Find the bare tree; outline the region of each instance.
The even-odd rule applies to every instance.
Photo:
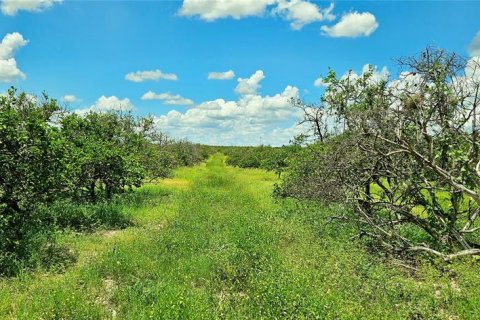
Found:
[[[333,71],[323,80],[327,87],[321,106],[315,110],[310,106],[301,108],[305,111],[305,121],[311,123],[318,140],[324,145],[321,160],[324,168],[319,170],[317,165],[315,180],[324,182],[323,188],[328,187],[326,182],[332,182],[352,205],[366,232],[394,251],[423,251],[449,259],[469,254],[480,254],[480,240],[476,232],[480,229],[477,219],[480,211],[480,166],[478,132],[478,112],[480,80],[480,67],[477,59],[466,60],[454,54],[433,48],[428,48],[418,56],[397,60],[403,70],[397,80],[389,80],[378,76],[372,67],[359,76],[350,72],[339,79]],[[322,118],[326,114],[343,124],[343,130],[327,140],[325,132],[333,132],[324,126],[329,122]],[[324,192],[316,192],[320,197]]]

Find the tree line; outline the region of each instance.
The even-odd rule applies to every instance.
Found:
[[[89,205],[91,210],[97,210],[105,204],[114,202],[117,197],[127,194],[147,181],[170,176],[175,167],[195,164],[206,158],[211,149],[185,141],[175,141],[159,131],[151,117],[136,118],[132,114],[115,112],[101,113],[91,112],[83,116],[67,112],[53,99],[44,94],[39,98],[11,89],[0,98],[0,239],[0,269],[2,273],[7,273],[16,268],[19,262],[28,260],[35,252],[34,246],[46,245],[37,241],[40,235],[49,233],[57,222],[61,221],[62,227],[82,228],[89,220],[78,215],[92,214],[83,210],[67,217],[67,209]],[[97,222],[109,216],[101,210]]]

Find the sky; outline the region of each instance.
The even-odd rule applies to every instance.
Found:
[[[480,1],[323,1],[301,0],[194,0],[172,1],[110,1],[0,0],[0,93],[12,86],[35,95],[46,92],[69,110],[81,114],[91,111],[123,110],[141,116],[152,115],[160,129],[175,138],[216,145],[283,145],[305,129],[296,124],[301,114],[291,106],[291,98],[298,98],[308,103],[317,103],[324,90],[321,79],[331,68],[341,75],[351,70],[360,73],[366,64],[374,65],[380,74],[389,74],[394,77],[400,71],[394,59],[417,54],[427,46],[434,46],[455,52],[467,58],[480,56]]]

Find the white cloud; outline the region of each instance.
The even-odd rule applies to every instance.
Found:
[[[163,73],[161,70],[157,69],[156,70],[148,71],[140,71],[128,73],[125,77],[126,80],[134,82],[141,82],[149,80],[156,81],[161,80],[159,79],[174,81],[178,79],[177,75],[172,73]]]
[[[265,78],[264,74],[262,70],[258,70],[249,78],[238,78],[238,84],[236,88],[235,87],[235,92],[241,95],[251,95],[256,94],[257,91],[260,87],[260,81],[261,81]]]
[[[323,78],[320,77],[318,78],[314,81],[314,86],[316,87],[320,87],[324,85]]]
[[[99,112],[120,111],[127,111],[125,112],[131,111],[135,108],[128,98],[120,99],[115,96],[111,96],[107,97],[102,95],[94,104],[87,108],[83,109],[78,109],[73,112],[82,115],[86,114],[90,112]]]
[[[276,0],[184,0],[181,8],[179,12],[180,16],[198,16],[202,19],[208,21],[213,21],[218,19],[232,17],[230,18],[239,19],[251,16],[259,16],[263,14],[268,6],[276,2]]]
[[[355,12],[351,12],[343,15],[338,23],[332,26],[322,26],[321,29],[325,35],[332,37],[349,37],[354,38],[362,36],[367,37],[371,35],[378,27],[378,23],[374,15],[368,12],[361,13]]]
[[[262,141],[269,143],[274,146],[279,146],[288,144],[296,136],[307,133],[311,130],[307,122],[301,124],[293,123],[290,127],[282,128],[276,128],[269,132],[268,132],[262,137]]]
[[[320,8],[317,4],[306,0],[184,0],[181,8],[179,12],[180,16],[197,16],[201,19],[209,22],[219,19],[229,18],[240,19],[253,16],[263,16],[274,15],[278,15],[286,20],[291,22],[291,27],[296,30],[301,29],[304,25],[315,22],[327,20],[330,21],[336,17],[331,13],[333,9],[333,4],[324,9]]]
[[[388,83],[388,86],[393,94],[393,95],[398,96],[396,95],[402,94],[406,91],[414,93],[419,91],[420,89],[419,85],[425,80],[419,73],[405,71],[400,73],[397,79],[395,79]]]
[[[227,101],[221,98],[203,102],[194,106],[183,113],[176,110],[171,110],[165,115],[156,117],[156,122],[159,128],[166,131],[176,138],[187,138],[193,141],[212,144],[227,144],[248,145],[261,143],[276,145],[287,143],[294,136],[294,131],[300,129],[292,125],[299,115],[297,110],[291,106],[290,99],[299,97],[299,89],[288,85],[281,93],[270,96],[263,96],[257,93],[258,86],[253,85],[254,89],[249,85],[246,94],[241,94],[238,100]],[[239,83],[245,83],[250,80],[258,85],[259,81],[264,78],[263,71],[260,70],[247,79],[239,79]]]
[[[480,82],[480,56],[474,56],[468,60],[465,70],[465,77],[468,79],[472,79],[470,80],[477,83]]]
[[[472,40],[470,44],[468,49],[470,56],[475,57],[475,56],[480,57],[480,31],[479,31]]]
[[[68,95],[64,95],[61,99],[61,101],[65,102],[66,103],[71,103],[78,102],[79,100],[75,95],[67,94]]]
[[[5,35],[1,43],[0,44],[0,59],[4,60],[5,59],[13,58],[15,51],[20,48],[26,45],[29,41],[25,40],[21,34],[17,32],[13,32],[15,33],[10,33]]]
[[[364,76],[367,73],[371,73],[371,75],[369,79],[371,83],[377,83],[381,81],[386,81],[388,80],[390,76],[390,72],[389,72],[387,67],[385,65],[379,72],[377,66],[375,66],[370,64],[366,64],[362,67],[362,71],[359,75],[354,71],[350,70],[350,71],[345,73],[342,77],[342,79],[347,79],[345,78],[350,77],[352,79],[357,79]]]
[[[35,12],[39,12],[44,10],[50,7],[56,3],[62,3],[64,0],[2,0],[1,6],[1,10],[3,14],[12,16],[16,14],[17,12],[21,10]]]
[[[336,17],[331,13],[334,7],[333,3],[325,9],[321,9],[320,7],[313,3],[307,1],[301,0],[293,0],[289,1],[283,0],[279,0],[277,7],[272,11],[282,16],[287,20],[291,21],[291,25],[292,29],[296,30],[300,30],[303,26],[314,22],[326,20],[331,21]]]
[[[190,99],[185,98],[177,94],[178,95],[173,95],[169,93],[163,93],[157,94],[151,91],[146,92],[141,98],[143,100],[160,100],[166,105],[184,106],[193,105],[193,101]]]
[[[208,75],[208,79],[213,80],[230,80],[234,78],[235,74],[233,70],[228,70],[230,71],[222,72],[210,72]]]
[[[106,97],[103,94],[96,102],[92,107],[99,111],[106,111],[110,110],[121,111],[129,111],[133,110],[133,105],[128,98],[120,99],[115,96]]]
[[[19,70],[16,64],[16,60],[12,58],[10,59],[4,60],[0,60],[0,81],[5,82],[11,82],[15,81],[19,79],[24,79],[27,77],[26,76],[23,72]]]
[[[18,32],[14,32],[5,35],[5,36],[0,44],[0,82],[13,82],[13,81],[26,78],[26,75],[22,71],[18,69],[16,61],[14,57],[15,52],[20,48],[26,45],[28,41],[24,39],[22,35]]]

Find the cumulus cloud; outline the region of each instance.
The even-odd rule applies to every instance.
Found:
[[[286,143],[292,138],[297,127],[292,125],[299,115],[297,110],[291,106],[290,99],[299,97],[299,91],[296,87],[288,86],[281,92],[274,95],[262,95],[257,92],[259,82],[264,78],[263,71],[259,70],[249,78],[239,80],[239,85],[242,84],[242,92],[238,100],[227,101],[221,98],[203,102],[192,107],[185,112],[174,110],[169,111],[166,115],[156,117],[156,122],[160,129],[167,131],[173,136],[179,138],[187,138],[193,141],[212,144],[236,144],[240,145],[257,144],[261,142],[266,144],[279,145]]]
[[[181,8],[179,12],[180,16],[198,16],[202,19],[208,21],[212,21],[223,18],[229,18],[239,19],[251,16],[258,16],[264,14],[267,6],[271,5],[277,1],[275,0],[184,0]]]
[[[323,34],[332,37],[349,37],[354,38],[364,36],[362,37],[367,37],[371,35],[378,27],[378,23],[374,15],[368,12],[360,13],[356,12],[352,12],[346,14],[342,16],[339,22],[332,26],[322,26],[321,29],[323,32]]]
[[[468,49],[470,56],[475,57],[480,57],[480,31],[479,31],[472,40],[470,44]]]
[[[324,85],[323,78],[320,77],[318,78],[314,81],[314,86],[316,87],[320,87]]]
[[[201,19],[207,21],[213,21],[219,19],[230,18],[239,19],[254,16],[273,16],[277,15],[291,22],[291,27],[296,30],[301,29],[304,25],[319,21],[331,21],[336,17],[331,13],[333,9],[333,4],[324,9],[320,8],[317,4],[306,0],[184,0],[181,8],[179,12],[180,16],[197,16]]]
[[[241,95],[254,95],[260,87],[260,82],[265,78],[264,74],[262,70],[257,70],[251,77],[243,79],[244,78],[238,78],[238,83],[236,89],[235,87],[235,92]]]
[[[64,95],[61,99],[61,101],[62,101],[66,103],[74,103],[79,101],[79,100],[75,95],[67,94],[68,95]]]
[[[305,25],[318,21],[331,21],[336,18],[332,13],[334,6],[333,2],[327,9],[322,9],[317,5],[308,1],[298,0],[293,0],[289,1],[283,0],[279,0],[277,7],[272,11],[287,19],[285,20],[291,21],[291,25],[292,29],[296,30],[300,30]]]
[[[2,0],[1,5],[1,10],[3,14],[12,16],[16,14],[17,12],[22,10],[26,11],[35,12],[39,12],[44,10],[50,7],[56,3],[62,3],[64,0]]]
[[[73,112],[82,115],[92,112],[127,111],[131,111],[135,108],[128,98],[120,99],[115,96],[109,96],[109,97],[102,95],[94,104],[87,108],[82,109],[78,109]]]
[[[178,78],[176,74],[170,73],[163,73],[161,70],[157,69],[156,70],[146,71],[140,71],[128,73],[125,77],[126,80],[134,82],[141,82],[149,80],[155,81],[159,81],[161,79],[165,80],[176,81]]]
[[[11,82],[15,81],[19,79],[25,79],[26,75],[18,69],[15,59],[11,58],[12,59],[0,60],[0,81],[5,82]]]
[[[163,93],[157,94],[151,91],[146,92],[141,98],[143,100],[158,100],[162,101],[162,103],[166,105],[185,106],[193,105],[195,103],[190,99],[185,98],[180,95],[175,95],[168,93]]]
[[[457,79],[456,78],[457,82],[461,83],[462,86],[467,87],[472,90],[477,90],[477,87],[480,82],[480,56],[472,56],[467,62],[465,66],[464,75],[464,76]]]
[[[110,110],[121,111],[129,111],[133,110],[133,105],[128,98],[120,99],[115,96],[106,97],[103,94],[96,102],[92,107],[98,110],[99,111],[106,111]]]
[[[28,43],[28,41],[24,39],[22,35],[17,32],[13,32],[15,33],[10,33],[4,36],[3,40],[0,44],[0,59],[8,59],[13,57],[16,50],[22,47]]]
[[[21,79],[25,79],[26,75],[22,71],[18,69],[16,61],[14,57],[16,51],[20,48],[26,45],[28,41],[24,39],[22,35],[17,32],[13,32],[15,33],[10,33],[5,36],[0,44],[0,82],[12,82]]]
[[[211,80],[230,80],[234,78],[235,74],[233,70],[228,70],[230,71],[222,72],[210,72],[208,75],[208,79]]]

